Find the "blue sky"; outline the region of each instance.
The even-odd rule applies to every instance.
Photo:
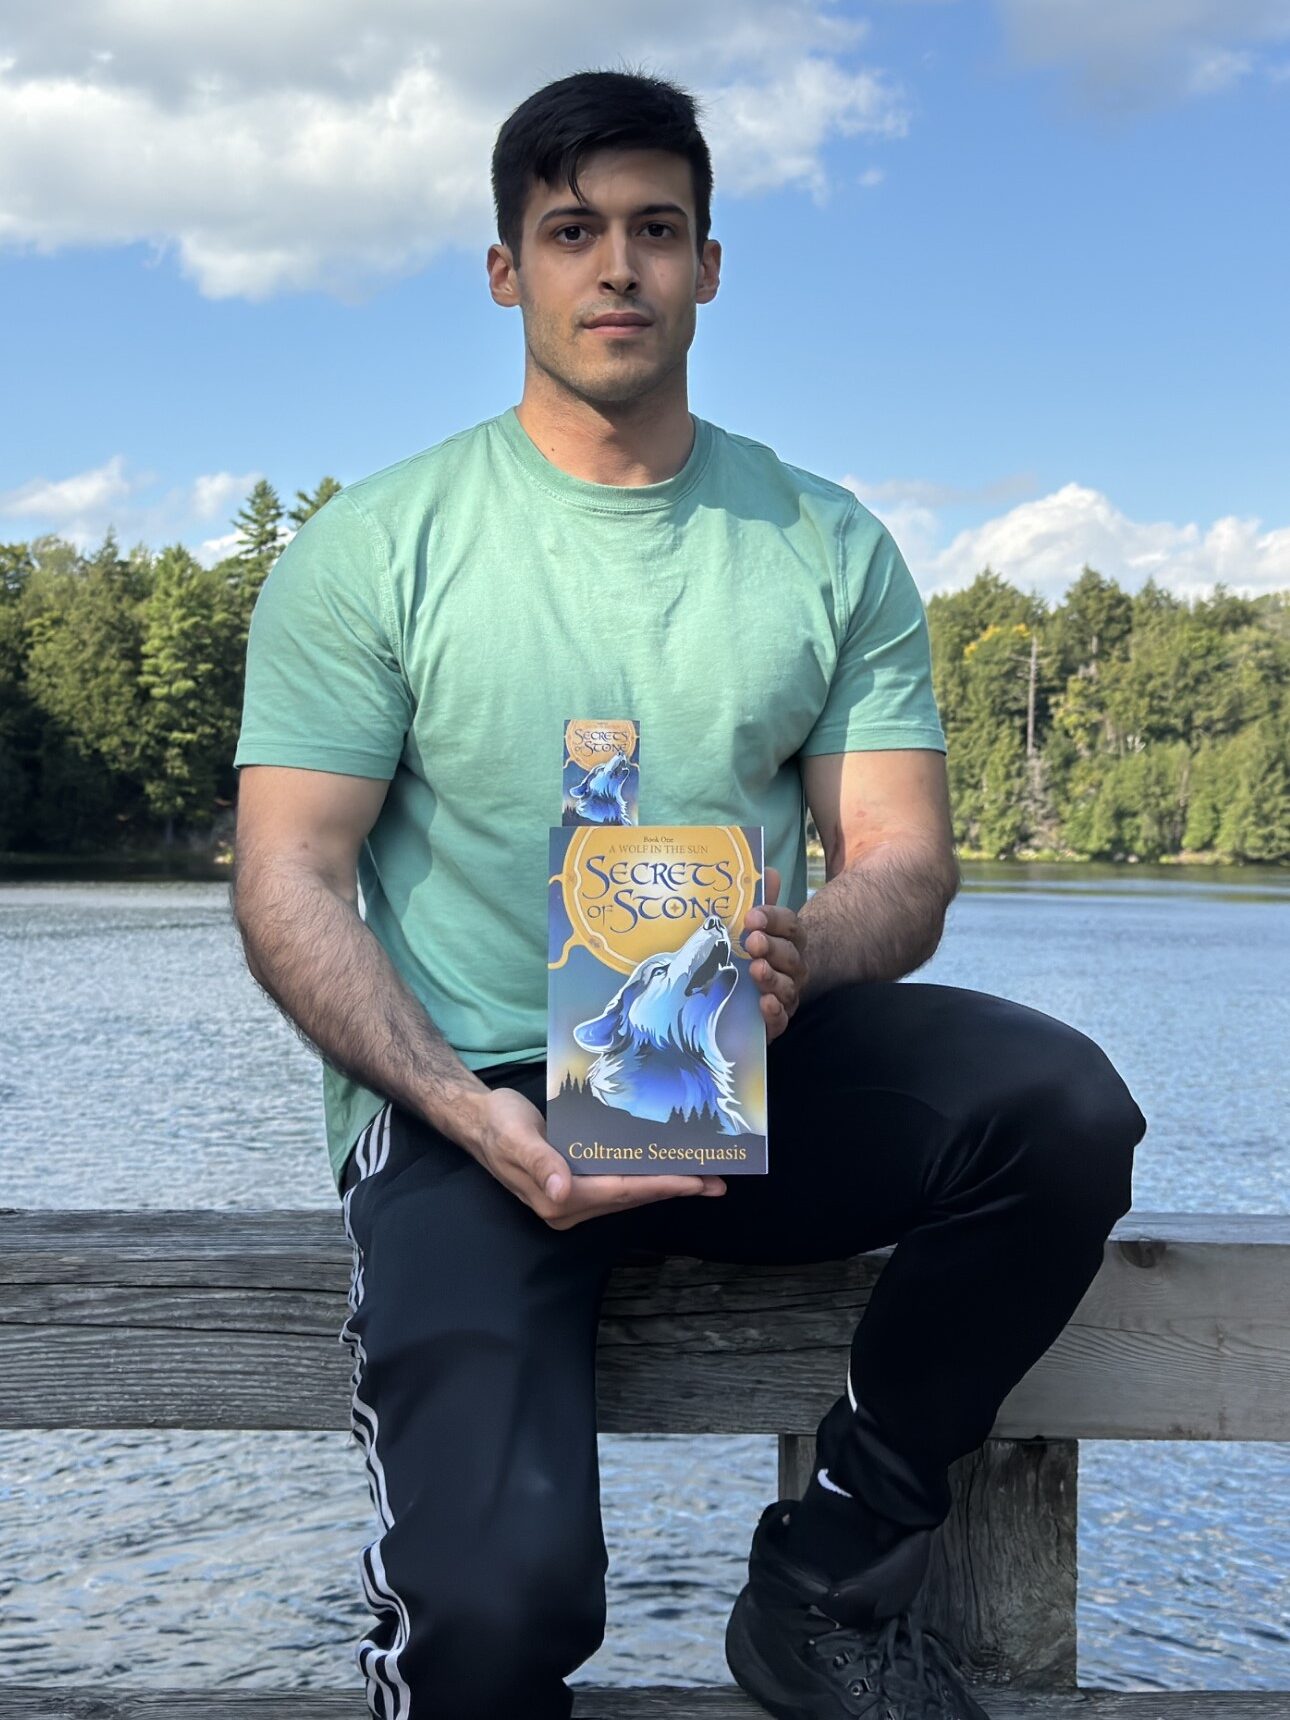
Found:
[[[263,473],[287,496],[328,472],[352,480],[510,404],[519,396],[521,323],[488,299],[482,259],[490,238],[487,156],[497,124],[536,84],[587,64],[641,63],[686,82],[705,101],[717,175],[713,230],[726,249],[722,290],[701,316],[690,368],[693,409],[853,488],[894,531],[925,594],[964,585],[987,561],[1020,585],[1056,598],[1086,560],[1135,589],[1149,573],[1179,591],[1290,589],[1290,0],[885,0],[866,6],[806,0],[658,0],[627,29],[580,0],[555,0],[538,23],[524,0],[479,0],[469,16],[436,0],[212,0],[202,9],[71,0],[53,10],[18,0],[0,22],[0,359],[8,408],[0,422],[0,540],[54,530],[90,543],[111,523],[125,542],[183,540],[211,558],[253,478]]]

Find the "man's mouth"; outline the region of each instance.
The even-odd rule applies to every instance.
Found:
[[[649,319],[638,313],[607,313],[590,320],[585,326],[590,330],[612,333],[636,330],[650,326]]]

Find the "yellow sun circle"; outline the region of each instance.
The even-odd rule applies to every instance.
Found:
[[[744,955],[736,942],[745,916],[756,900],[757,872],[751,847],[739,826],[589,826],[575,830],[566,851],[560,883],[572,930],[579,940],[616,971],[629,974],[645,956],[678,949],[711,912],[727,924],[734,955]]]

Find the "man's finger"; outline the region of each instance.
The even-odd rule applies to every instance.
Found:
[[[764,996],[774,997],[787,1006],[796,994],[799,982],[796,974],[792,972],[786,973],[771,966],[764,960],[753,961],[751,967],[752,975]]]
[[[798,946],[804,941],[797,914],[794,910],[772,906],[752,908],[745,917],[740,936],[744,947],[756,953],[765,953],[764,946],[752,942],[759,934],[762,939],[779,938]]]
[[[764,930],[772,935],[791,940],[797,927],[797,914],[793,909],[771,905],[760,910],[765,916]]]
[[[630,1210],[642,1205],[680,1196],[722,1196],[726,1191],[725,1180],[714,1176],[681,1179],[646,1176],[624,1178],[594,1174],[574,1178],[571,1196],[547,1217],[547,1223],[557,1230],[565,1230],[583,1222],[593,1222],[597,1217]],[[622,1185],[614,1192],[599,1186],[606,1184]]]
[[[626,1205],[644,1204],[652,1200],[698,1194],[702,1192],[702,1183],[699,1177],[663,1176],[622,1177],[611,1179],[620,1186],[610,1196],[615,1204]],[[597,1181],[595,1177],[587,1181]]]
[[[768,961],[778,972],[795,974],[805,966],[805,956],[800,946],[791,939],[760,932],[749,934],[748,948],[750,956]]]

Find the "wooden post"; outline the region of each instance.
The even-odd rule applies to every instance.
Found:
[[[942,1632],[959,1650],[966,1676],[988,1683],[1054,1691],[1076,1689],[1077,1439],[1029,1440],[989,1439],[979,1451],[967,1455],[950,1468],[952,1507],[934,1542],[925,1595],[925,1622]],[[779,1485],[781,1498],[800,1498],[814,1469],[814,1438],[808,1434],[779,1437]]]
[[[1077,1478],[1078,1440],[989,1440],[951,1467],[952,1508],[934,1544],[927,1591],[927,1622],[945,1633],[961,1651],[965,1673],[976,1679],[1032,1689],[1074,1690],[1076,1686]]]
[[[778,1451],[779,1499],[801,1499],[814,1469],[815,1435],[779,1435]]]

